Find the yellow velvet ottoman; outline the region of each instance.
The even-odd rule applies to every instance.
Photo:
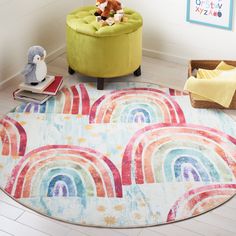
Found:
[[[142,18],[140,14],[129,9],[124,9],[126,20],[123,22],[109,26],[101,26],[101,24],[96,21],[96,17],[94,15],[96,8],[93,6],[86,6],[78,9],[71,13],[67,17],[67,31],[66,35],[67,47],[67,58],[69,66],[68,72],[72,74],[76,71],[87,76],[96,77],[98,82],[97,85],[98,89],[103,89],[104,78],[111,78],[126,75],[132,73],[137,76],[141,75],[142,40]]]

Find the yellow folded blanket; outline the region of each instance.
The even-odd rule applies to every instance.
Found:
[[[229,107],[235,92],[236,88],[236,68],[223,62],[221,62],[216,68],[215,70],[211,70],[199,69],[197,74],[197,78],[192,76],[186,81],[184,89],[190,92],[194,95],[197,100],[202,100],[213,101],[225,107]]]
[[[221,61],[217,67],[213,70],[202,69],[198,69],[197,74],[197,78],[200,79],[212,79],[221,75],[222,73],[222,72],[230,70],[236,69],[234,66],[229,65],[223,61]]]
[[[223,61],[221,61],[217,67],[214,69],[219,70],[228,70],[235,69],[235,67],[231,65],[229,65]]]

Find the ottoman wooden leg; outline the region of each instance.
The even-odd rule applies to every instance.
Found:
[[[99,90],[103,90],[104,88],[104,78],[97,78],[97,89]]]
[[[134,72],[133,74],[136,76],[140,76],[141,74],[141,66],[139,66]]]
[[[73,75],[75,72],[69,65],[68,69],[68,73],[71,75]]]

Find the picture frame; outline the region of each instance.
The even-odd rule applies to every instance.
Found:
[[[186,19],[188,22],[200,24],[208,26],[216,27],[229,30],[232,30],[233,12],[233,0],[187,0],[187,10]]]

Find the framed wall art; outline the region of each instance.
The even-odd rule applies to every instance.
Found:
[[[217,27],[229,30],[232,30],[233,6],[233,0],[187,0],[187,15],[186,20],[189,22],[201,24],[209,26]]]

